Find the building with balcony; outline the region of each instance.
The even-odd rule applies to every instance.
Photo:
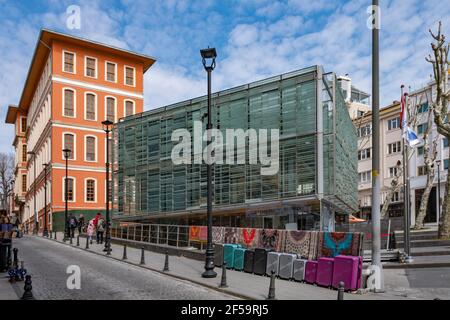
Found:
[[[248,139],[245,140],[245,148],[235,149],[235,153],[244,152],[246,161],[242,164],[213,164],[213,224],[224,226],[241,226],[275,228],[295,227],[301,229],[334,230],[336,215],[346,215],[357,211],[357,141],[356,130],[349,116],[342,91],[334,73],[324,73],[321,65],[303,69],[212,94],[212,114],[213,128],[217,128],[226,137],[225,129],[279,129],[279,170],[273,175],[261,175],[261,164],[249,164],[249,155],[253,151]],[[115,145],[113,171],[114,218],[119,221],[179,224],[206,224],[206,164],[175,164],[170,155],[176,143],[171,137],[174,130],[184,128],[194,135],[194,123],[203,119],[206,112],[207,100],[204,96],[198,98],[127,117],[119,121],[114,130]],[[190,156],[194,159],[198,155],[195,150]],[[231,143],[225,139],[224,145]]]
[[[153,58],[92,41],[47,30],[42,30],[39,35],[31,63],[20,99],[16,106],[9,106],[5,122],[14,125],[15,135],[13,143],[16,158],[15,169],[15,190],[16,208],[21,220],[33,228],[37,221],[40,232],[44,226],[44,209],[46,204],[49,213],[48,224],[50,229],[63,226],[65,205],[65,160],[62,149],[67,148],[71,150],[68,161],[68,210],[77,215],[83,213],[88,219],[97,212],[103,212],[106,201],[105,165],[106,147],[106,136],[100,123],[106,119],[116,122],[122,117],[132,115],[143,111],[143,74],[156,62]],[[45,203],[44,180],[47,180],[47,203]],[[44,171],[44,164],[48,164],[48,168]]]

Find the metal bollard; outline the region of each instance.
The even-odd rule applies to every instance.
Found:
[[[69,243],[72,245],[73,244],[73,240],[72,239],[74,238],[70,237],[70,239]]]
[[[26,275],[25,280],[24,291],[23,295],[21,299],[24,300],[34,300],[33,294],[32,291],[32,284],[31,277],[30,275]]]
[[[267,299],[270,300],[275,300],[275,271],[273,270],[272,269],[271,274],[270,283],[268,297]]]
[[[89,237],[86,237],[86,244],[85,249],[89,249]]]
[[[13,268],[16,268],[18,265],[18,250],[19,249],[15,248],[13,250]]]
[[[166,250],[165,253],[165,262],[164,266],[163,271],[169,271],[169,259],[168,250]]]
[[[57,233],[55,230],[54,235],[54,239],[57,240]]]
[[[90,243],[92,246],[93,242],[92,237],[90,240]]]
[[[344,286],[344,282],[340,281],[342,282],[339,282],[338,293],[337,300],[344,300],[344,293],[345,289]]]
[[[51,230],[50,231],[49,238],[52,239],[53,238],[53,234]]]
[[[141,259],[140,263],[141,265],[145,265],[145,256],[144,247],[142,247],[141,250]]]
[[[123,255],[122,260],[127,260],[127,248],[126,243],[123,248]]]
[[[77,239],[77,241],[76,246],[80,246],[80,237],[78,234]]]
[[[222,271],[221,282],[219,286],[219,288],[227,288],[228,286],[227,287],[226,272],[226,262],[224,261],[222,265]]]

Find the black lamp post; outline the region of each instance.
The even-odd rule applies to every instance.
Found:
[[[48,237],[47,215],[47,169],[49,165],[50,164],[47,163],[43,164],[44,168],[44,227],[43,236]]]
[[[210,161],[208,161],[207,166],[207,244],[205,256],[205,270],[202,274],[202,277],[207,278],[213,278],[217,276],[217,274],[214,270],[214,252],[212,240],[212,167]],[[215,59],[217,58],[216,48],[208,48],[200,50],[203,65],[207,73],[207,88],[208,92],[207,103],[207,131],[208,137],[207,145],[211,144],[211,134],[210,132],[212,128],[211,117],[211,74],[216,65]]]
[[[36,204],[36,161],[35,156],[36,158],[36,154],[34,151],[30,151],[26,153],[32,156],[33,156],[33,165],[34,175],[33,188],[34,208],[35,226],[33,232],[33,233],[37,235],[38,233],[38,218]]]
[[[109,154],[109,134],[112,128],[113,122],[107,119],[102,122],[103,128],[106,134],[106,175],[105,179],[106,183],[106,215],[105,246],[104,251],[109,255],[111,254],[110,233],[110,226],[111,222],[109,209],[110,197],[110,184],[109,169],[110,165]]]
[[[64,236],[63,241],[66,241],[68,238],[69,229],[67,219],[68,221],[68,160],[71,153],[71,150],[67,148],[63,149],[63,150],[65,161],[65,206],[64,227]]]
[[[438,182],[437,184],[438,202],[438,220],[437,218],[438,225],[440,224],[441,212],[441,202],[440,185],[440,168],[441,160],[437,160],[436,162],[437,166]]]

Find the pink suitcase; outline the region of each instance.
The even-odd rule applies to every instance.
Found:
[[[359,289],[361,286],[362,271],[363,261],[362,257],[358,256],[348,256],[340,255],[335,257],[333,275],[333,287],[338,289],[340,281],[344,282],[344,286],[345,290],[353,291]]]
[[[333,258],[321,257],[323,258],[319,258],[318,262],[317,273],[316,282],[319,286],[330,287],[331,287],[333,279],[333,272],[334,258]]]
[[[317,261],[313,261],[309,260],[306,262],[305,275],[305,282],[310,284],[314,284],[316,281],[317,269],[318,263]]]

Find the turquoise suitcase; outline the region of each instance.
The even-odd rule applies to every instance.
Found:
[[[240,271],[244,269],[244,258],[246,249],[242,248],[236,248],[234,252],[234,269]]]
[[[235,244],[224,244],[223,249],[223,260],[226,264],[226,268],[228,268],[230,269],[234,267],[234,253],[236,249],[240,247],[239,245]]]

